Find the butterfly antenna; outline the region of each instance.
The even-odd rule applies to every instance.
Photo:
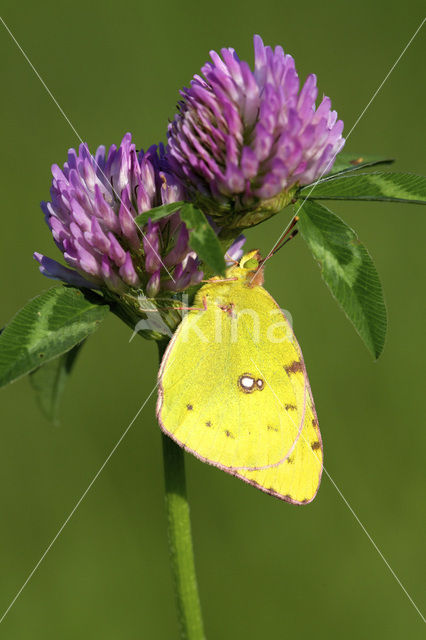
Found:
[[[284,246],[291,240],[295,237],[296,237],[299,232],[299,230],[298,229],[294,229],[286,239],[280,243],[280,245],[271,253],[270,258],[274,255]]]
[[[288,227],[271,250],[268,254],[262,261],[262,266],[286,244],[298,234],[298,230],[294,228],[299,220],[299,216],[295,215],[291,221]]]

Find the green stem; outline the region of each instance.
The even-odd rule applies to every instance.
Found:
[[[168,531],[169,552],[173,577],[181,640],[205,640],[200,603],[197,585],[191,533],[190,513],[186,490],[184,451],[170,438],[164,434],[162,435],[165,484],[165,495]],[[158,343],[160,360],[168,343]]]

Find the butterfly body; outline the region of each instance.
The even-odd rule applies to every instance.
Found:
[[[160,369],[157,414],[161,428],[180,445],[201,459],[277,497],[296,504],[311,502],[317,491],[322,473],[322,444],[312,396],[301,351],[289,322],[273,298],[261,285],[263,277],[255,251],[243,257],[239,265],[229,268],[225,279],[214,278],[200,289],[195,300],[195,306],[182,321],[167,348]]]

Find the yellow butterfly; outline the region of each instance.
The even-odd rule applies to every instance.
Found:
[[[310,387],[301,351],[288,320],[275,301],[263,287],[262,261],[257,251],[252,251],[227,270],[225,279],[214,277],[201,287],[195,298],[195,306],[183,319],[168,346],[160,366],[157,416],[162,430],[186,450],[202,460],[238,477],[265,492],[294,504],[310,503],[317,493],[322,473],[322,442]]]

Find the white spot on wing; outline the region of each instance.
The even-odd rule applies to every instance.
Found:
[[[255,380],[252,378],[247,376],[243,376],[240,380],[242,386],[246,389],[251,390],[253,387],[255,383]]]

